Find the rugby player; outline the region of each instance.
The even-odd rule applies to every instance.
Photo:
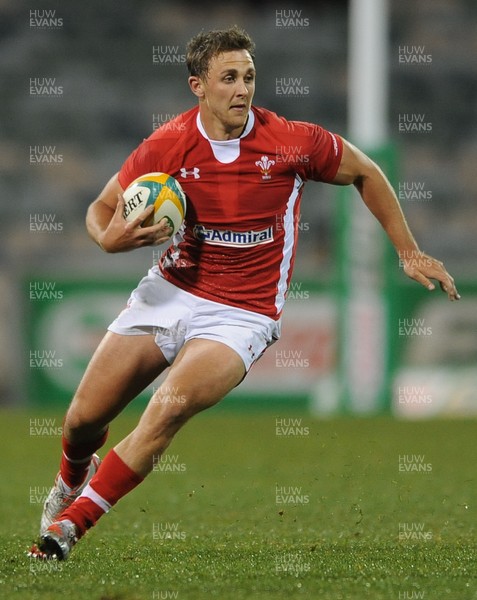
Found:
[[[421,252],[407,224],[393,190],[380,168],[353,144],[313,123],[290,121],[252,103],[256,79],[253,42],[246,32],[236,27],[199,34],[189,42],[187,57],[190,88],[199,104],[160,127],[133,152],[88,209],[86,222],[89,235],[105,252],[114,253],[165,243],[172,233],[164,220],[150,227],[140,227],[153,211],[151,206],[131,224],[124,220],[122,192],[135,178],[149,172],[164,172],[178,179],[189,199],[185,222],[159,260],[132,293],[128,305],[114,321],[95,352],[64,418],[61,467],[43,510],[39,542],[30,550],[33,557],[66,559],[75,543],[122,497],[141,483],[182,426],[195,414],[216,404],[243,380],[251,366],[280,335],[280,320],[293,270],[303,187],[307,180],[355,186],[366,206],[381,224],[403,262],[405,273],[431,291],[437,281],[451,301],[460,298],[453,281],[441,262]],[[124,407],[170,366],[168,374],[150,400],[135,429],[106,454],[102,463],[95,453],[105,443],[109,424]],[[307,162],[280,155],[284,148],[299,148]]]

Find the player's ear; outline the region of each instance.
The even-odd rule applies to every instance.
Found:
[[[202,80],[197,76],[190,76],[188,80],[189,85],[192,92],[195,95],[199,98],[203,98],[205,94],[204,91],[204,86]]]

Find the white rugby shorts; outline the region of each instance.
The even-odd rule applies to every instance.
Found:
[[[130,296],[127,306],[111,324],[108,328],[112,332],[123,335],[154,335],[156,343],[163,353],[167,361],[171,364],[186,341],[196,338],[214,340],[225,344],[237,352],[242,359],[247,372],[268,346],[280,338],[280,322],[261,314],[204,299],[178,288],[163,278],[157,265],[149,270],[148,275],[143,278]]]

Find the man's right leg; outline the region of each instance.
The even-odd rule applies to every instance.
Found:
[[[62,442],[63,451],[59,474],[45,503],[41,522],[40,533],[44,532],[60,513],[78,497],[99,466],[101,460],[93,453],[106,442],[108,423],[136,396],[160,374],[169,364],[156,344],[152,335],[142,335],[126,336],[108,332],[98,347],[91,360],[65,417]]]
[[[212,406],[218,402],[243,379],[246,371],[244,361],[236,351],[221,342],[204,339],[191,339],[183,346],[165,380],[153,396],[134,431],[107,454],[101,467],[78,499],[60,515],[58,520],[51,524],[33,554],[44,559],[55,557],[62,560],[67,558],[72,548],[88,529],[120,499],[134,489],[153,468],[155,457],[160,456],[167,447],[178,430],[195,414]],[[180,403],[163,402],[169,395],[172,388],[181,399]]]

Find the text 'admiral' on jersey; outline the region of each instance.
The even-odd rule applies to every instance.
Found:
[[[253,231],[253,230],[241,232],[229,230],[223,230],[208,228],[202,225],[195,225],[193,231],[194,237],[203,242],[215,245],[241,247],[249,247],[269,243],[273,241],[273,225],[260,231]]]

